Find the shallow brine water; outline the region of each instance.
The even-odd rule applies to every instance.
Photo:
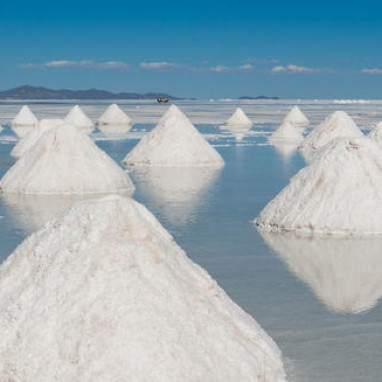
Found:
[[[347,111],[363,129],[370,129],[382,116],[382,102],[294,101],[261,102],[211,101],[182,101],[176,102],[209,141],[224,157],[226,165],[222,170],[200,169],[139,168],[130,171],[136,187],[134,198],[146,205],[170,232],[178,243],[194,261],[205,267],[234,300],[257,320],[277,343],[283,352],[288,373],[288,380],[292,382],[353,381],[380,381],[382,373],[382,307],[378,300],[382,295],[382,238],[348,239],[323,238],[311,239],[288,235],[260,234],[250,222],[305,163],[295,148],[290,146],[273,147],[266,144],[267,137],[276,128],[291,105],[297,103],[312,121],[311,127],[322,121],[329,112],[341,109]],[[0,262],[4,260],[27,235],[40,228],[45,221],[81,197],[4,196],[0,197]],[[107,134],[96,131],[91,135],[97,144],[119,162],[147,131],[151,129],[168,106],[142,102],[120,102],[121,106],[137,123],[129,134]],[[0,107],[0,124],[6,125],[0,136],[0,177],[14,162],[9,154],[17,140],[8,125],[11,118],[21,106],[19,102],[1,102]],[[239,104],[255,123],[251,131],[245,134],[223,131],[219,127]],[[38,118],[59,118],[66,114],[73,102],[28,102]],[[108,102],[88,102],[80,104],[94,121],[104,110]]]

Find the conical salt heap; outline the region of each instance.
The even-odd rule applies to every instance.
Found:
[[[298,172],[284,189],[266,206],[255,221],[256,225],[262,228],[274,231],[282,230],[303,232],[313,234],[364,235],[373,234],[382,234],[382,151],[377,144],[368,138],[364,137],[359,139],[343,138],[338,138],[332,141],[320,150],[311,164]]]
[[[220,167],[224,165],[224,161],[218,152],[209,144],[192,124],[188,118],[173,104],[164,115],[158,124],[148,135],[144,136],[133,150],[127,154],[123,161],[125,165],[148,166],[163,166],[178,167],[187,166],[192,167],[203,166]]]
[[[168,233],[144,206],[130,199],[114,196],[77,203],[65,213],[23,242],[0,268],[0,365],[0,379],[5,381],[26,379],[40,382],[61,381],[227,381],[284,382],[284,371],[280,352],[277,346],[255,321],[231,300],[206,271],[191,261]]]
[[[225,124],[228,125],[252,125],[252,121],[248,118],[244,111],[240,108],[236,108],[235,112],[232,115],[226,122]]]
[[[22,137],[30,132],[31,130],[32,129],[38,125],[38,119],[30,109],[28,106],[24,105],[20,110],[11,123],[12,128],[16,133],[19,137]]]
[[[342,111],[337,111],[327,117],[324,122],[311,131],[305,139],[301,147],[302,150],[313,151],[322,147],[335,138],[341,137],[354,138],[358,138],[363,137],[363,134],[348,114]]]
[[[283,122],[283,124],[275,131],[271,135],[268,140],[271,143],[277,141],[289,142],[298,144],[302,142],[304,138],[302,134],[295,126],[288,122]]]
[[[36,144],[36,143],[40,138],[44,132],[49,130],[65,123],[62,119],[42,119],[36,127],[19,141],[13,149],[10,154],[14,157],[20,157],[27,151]]]
[[[373,130],[369,133],[368,137],[373,140],[381,147],[382,147],[382,122],[379,122]]]
[[[358,314],[369,310],[376,305],[382,294],[382,280],[381,276],[382,262],[381,250],[382,244],[382,238],[378,236],[372,237],[311,237],[301,236],[291,232],[287,233],[276,233],[261,231],[259,232],[272,249],[285,261],[292,272],[301,280],[309,285],[320,301],[324,303],[331,312]]]
[[[85,134],[81,133],[73,125],[62,125],[44,133],[35,145],[22,156],[7,172],[0,181],[0,187],[3,192],[8,193],[43,194],[75,194],[100,193],[129,190],[133,190],[134,186],[126,173]]]
[[[123,111],[121,109],[117,104],[111,104],[102,115],[99,119],[98,121],[98,125],[127,125],[131,127],[132,125],[132,121],[130,117]]]
[[[285,118],[284,117],[284,122],[288,122],[294,126],[299,127],[305,127],[309,125],[309,120],[306,116],[300,109],[298,106],[294,106],[289,112]]]
[[[76,105],[70,111],[67,115],[64,120],[66,124],[70,124],[75,126],[80,130],[86,133],[91,133],[94,129],[94,125],[87,115],[85,113],[80,106]]]

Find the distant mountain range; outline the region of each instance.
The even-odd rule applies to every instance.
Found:
[[[41,100],[56,99],[79,99],[83,100],[87,99],[98,100],[121,99],[156,99],[159,97],[163,97],[171,99],[179,99],[179,98],[163,93],[145,93],[145,94],[121,92],[122,93],[113,93],[108,91],[96,89],[82,90],[68,90],[64,89],[60,90],[54,90],[43,87],[38,87],[25,85],[4,91],[0,91],[0,99],[10,99],[14,100],[29,99],[37,99]]]
[[[280,98],[278,97],[270,97],[261,95],[259,96],[254,96],[256,97],[250,96],[243,96],[239,97],[239,99],[244,100],[277,100]]]

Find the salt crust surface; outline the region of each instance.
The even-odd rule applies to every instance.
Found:
[[[376,126],[368,135],[369,138],[373,140],[381,147],[382,147],[382,122],[379,122]]]
[[[301,132],[295,126],[288,122],[283,122],[281,126],[275,131],[271,135],[268,140],[271,143],[277,141],[287,141],[293,143],[299,144],[300,143],[304,140],[304,138]]]
[[[132,121],[130,117],[116,104],[114,103],[115,104],[111,104],[101,116],[98,121],[98,125],[127,125],[131,127],[132,125]]]
[[[286,117],[285,116],[284,122],[288,122],[295,126],[300,127],[304,127],[309,125],[309,121],[305,114],[302,112],[298,106],[294,106],[289,112]]]
[[[37,126],[38,124],[38,119],[30,109],[28,106],[24,105],[20,110],[12,121],[11,124],[12,128],[19,137],[21,137],[27,134],[31,131],[31,129]]]
[[[35,145],[22,156],[7,172],[0,181],[0,187],[4,193],[47,194],[70,194],[101,193],[118,191],[133,190],[134,187],[128,175],[103,151],[87,136],[71,125],[61,125],[44,133]]]
[[[312,130],[305,139],[301,146],[301,150],[314,151],[324,146],[333,139],[339,137],[358,138],[363,137],[363,134],[352,119],[350,118],[348,114],[342,111],[338,111],[329,115],[324,122]]]
[[[309,237],[298,235],[294,233],[274,233],[260,230],[260,234],[270,246],[287,264],[290,270],[300,279],[309,285],[318,298],[326,305],[329,310],[338,313],[345,313],[358,314],[369,310],[376,305],[382,294],[382,285],[380,273],[382,266],[382,258],[381,254],[382,242],[382,237]]]
[[[164,381],[229,381],[284,382],[284,370],[280,352],[277,346],[255,321],[229,298],[206,271],[191,261],[168,233],[144,206],[128,198],[110,196],[105,198],[77,203],[65,213],[23,242],[0,268],[0,380],[52,382],[50,381]]]
[[[248,125],[252,126],[252,122],[241,108],[236,108],[235,112],[232,115],[226,122],[227,125]]]
[[[275,230],[299,231],[309,234],[367,235],[382,235],[382,151],[378,145],[369,138],[364,137],[359,139],[339,138],[333,140],[320,150],[311,164],[301,170],[291,179],[289,184],[266,206],[255,221],[256,225],[269,230]]]
[[[65,120],[64,118],[65,123],[70,124],[75,126],[80,130],[86,133],[91,133],[94,129],[94,125],[87,115],[85,113],[80,106],[76,105],[69,111],[69,112],[65,118]]]
[[[10,154],[14,157],[20,157],[27,151],[36,144],[36,143],[45,131],[47,131],[52,128],[62,125],[65,122],[61,119],[42,119],[37,126],[33,129],[26,135],[22,138],[12,150]]]
[[[172,167],[193,166],[207,166],[220,167],[224,166],[224,161],[220,155],[203,137],[176,105],[171,105],[158,124],[151,132],[144,136],[136,146],[127,154],[122,163],[126,165],[147,166],[168,166]]]

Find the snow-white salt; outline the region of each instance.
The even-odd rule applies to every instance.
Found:
[[[38,125],[38,120],[37,118],[27,105],[24,105],[20,110],[16,116],[14,118],[11,123],[12,128],[19,137],[22,137],[30,132],[31,130],[32,129]]]
[[[106,125],[112,125],[116,126],[121,125],[126,125],[130,127],[130,129],[132,125],[132,121],[131,119],[118,105],[114,103],[115,104],[111,104],[101,116],[98,120],[98,124],[99,126]]]
[[[173,104],[164,115],[156,127],[148,134],[142,138],[132,151],[127,154],[123,161],[124,165],[147,166],[163,166],[178,167],[187,166],[191,167],[206,166],[220,167],[224,165],[224,161],[218,152],[209,144],[181,111],[181,110]]]
[[[3,192],[8,193],[47,194],[70,194],[101,193],[118,191],[133,190],[134,187],[127,173],[93,142],[89,137],[78,130],[74,125],[62,125],[45,132],[31,149],[26,152],[6,173],[0,181],[0,187]]]
[[[285,118],[284,117],[284,122],[288,122],[294,126],[299,127],[305,127],[309,125],[309,121],[305,114],[302,112],[298,106],[294,106],[289,112]]]
[[[191,261],[168,233],[144,206],[130,199],[117,196],[77,203],[65,213],[23,242],[0,268],[0,380],[11,381],[29,380],[42,382],[61,381],[164,381],[228,381],[279,382],[286,380],[280,350],[258,323],[231,300],[206,271]]]
[[[381,148],[382,146],[382,122],[379,122],[375,127],[373,130],[372,129],[368,135],[369,138],[374,140]]]
[[[296,144],[300,144],[304,139],[304,138],[300,130],[294,125],[288,122],[283,122],[281,126],[275,131],[272,134],[268,139],[270,143],[282,141]]]
[[[85,113],[80,106],[76,105],[69,111],[69,112],[65,118],[65,120],[64,118],[65,123],[70,124],[75,126],[80,130],[86,133],[91,133],[94,129],[94,125],[87,115]]]
[[[320,150],[311,164],[298,172],[290,181],[288,185],[266,206],[255,221],[256,225],[262,228],[276,231],[280,230],[297,231],[312,234],[367,235],[382,235],[382,151],[378,145],[369,138],[364,137],[359,139],[339,138],[333,140]]]
[[[231,115],[231,117],[227,120],[225,124],[228,125],[247,125],[252,126],[252,122],[241,108],[239,107],[240,108],[236,108],[235,112]]]

